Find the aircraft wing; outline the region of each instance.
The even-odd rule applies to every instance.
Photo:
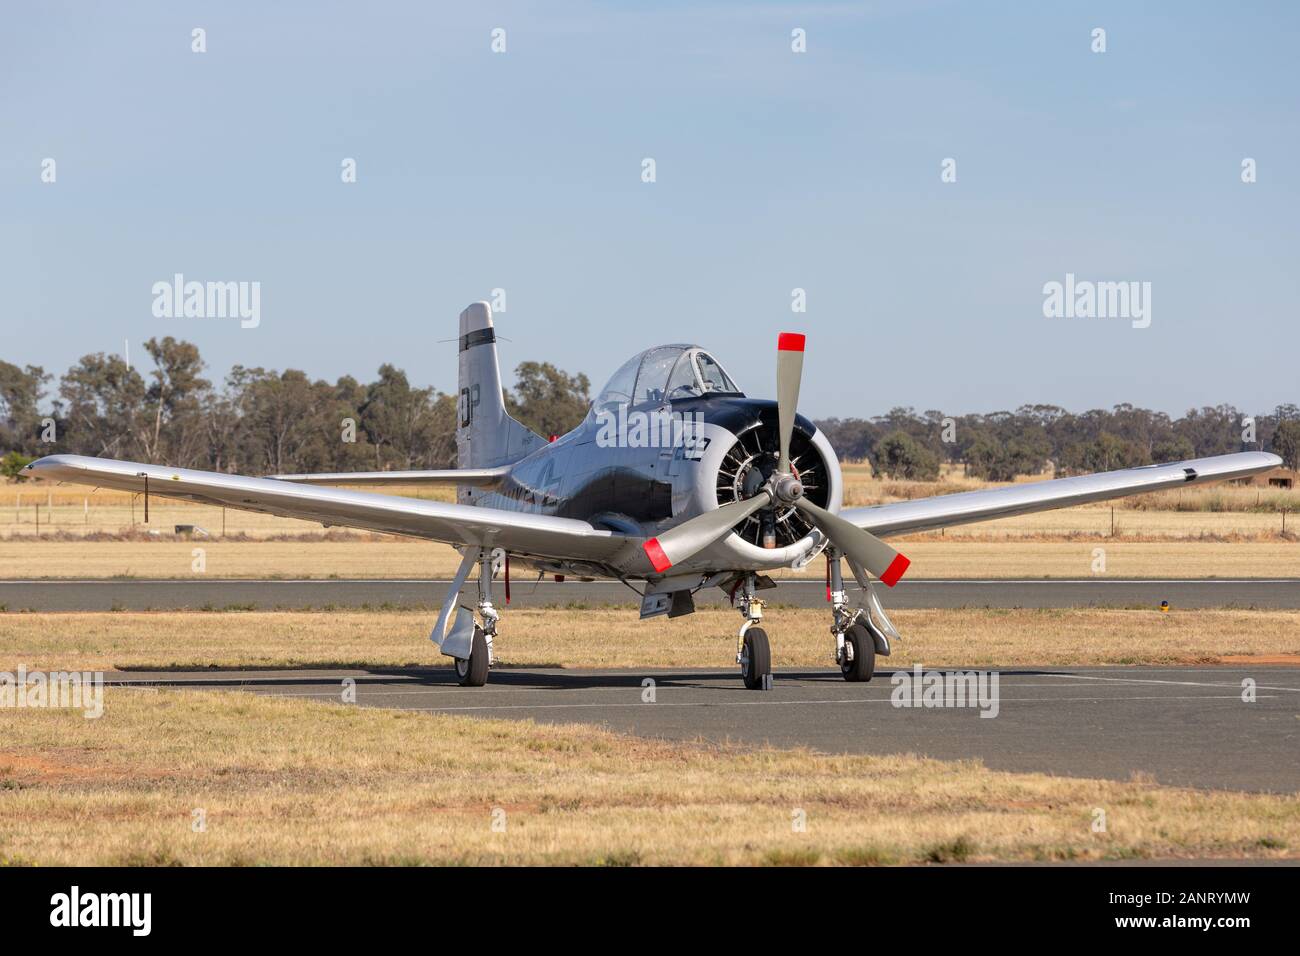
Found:
[[[883,537],[1066,507],[1091,502],[1209,482],[1245,477],[1280,466],[1283,460],[1275,454],[1248,452],[1030,483],[843,510],[839,515],[858,527]]]
[[[342,526],[419,537],[459,545],[501,547],[518,554],[564,559],[604,561],[638,540],[601,529],[581,520],[333,488],[318,487],[269,478],[256,478],[116,460],[62,454],[44,457],[26,466],[24,475],[135,492],[145,492],[146,477],[150,494],[318,522],[330,526]]]
[[[428,485],[463,485],[479,487],[488,487],[498,484],[509,471],[508,465],[494,468],[364,472],[286,474],[269,476],[277,480],[307,484],[330,485],[371,485],[375,486]]]

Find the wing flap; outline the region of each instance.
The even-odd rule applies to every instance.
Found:
[[[1261,452],[1247,452],[1010,486],[844,510],[839,515],[862,529],[881,536],[897,535],[1065,507],[1188,485],[1246,477],[1282,465],[1280,456]]]
[[[23,472],[29,476],[143,493],[147,479],[150,494],[318,522],[323,524],[413,536],[459,545],[502,547],[516,554],[603,562],[628,546],[636,547],[636,540],[573,519],[302,484],[269,478],[254,478],[124,461],[69,455],[50,455],[28,465]]]

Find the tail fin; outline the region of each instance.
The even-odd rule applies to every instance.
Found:
[[[543,439],[510,417],[505,408],[491,309],[488,303],[480,301],[469,305],[459,316],[459,388],[457,442],[459,468],[490,468],[513,463],[545,444]]]

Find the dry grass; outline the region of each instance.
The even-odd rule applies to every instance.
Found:
[[[1140,511],[1115,508],[1113,516],[1109,506],[1094,505],[1025,515],[944,529],[941,537],[951,540],[1000,541],[1098,539],[1123,538],[1167,542],[1214,540],[1297,542],[1300,538],[1300,515],[1288,513],[1283,535],[1283,515],[1279,513]]]
[[[1167,857],[1282,858],[1300,848],[1300,802],[1297,798],[1171,789],[1139,781],[1120,783],[989,771],[976,763],[697,746],[642,740],[584,726],[551,726],[211,693],[109,689],[104,717],[90,721],[71,711],[0,710],[0,864],[78,865],[127,864],[836,864]],[[1106,810],[1106,833],[1091,832],[1095,807]],[[799,810],[806,815],[806,832],[795,832],[792,821]],[[206,831],[194,833],[195,810],[205,813]]]
[[[1134,510],[1218,512],[1277,512],[1281,510],[1300,511],[1300,488],[1285,489],[1250,485],[1237,485],[1223,482],[1118,499],[1113,503],[1117,509]],[[962,466],[944,465],[937,481],[910,481],[875,477],[867,463],[842,464],[846,506],[855,506],[1001,487],[1006,485],[1038,482],[1056,477],[1049,471],[1033,476],[1020,476],[1013,482],[989,482],[967,477]],[[1109,510],[1109,502],[1084,507]]]
[[[443,666],[449,662],[427,639],[434,611],[347,611],[321,612],[196,612],[12,613],[0,615],[0,644],[5,652],[0,668],[84,669],[318,666]],[[1155,610],[967,610],[898,610],[893,616],[905,638],[888,661],[891,666],[930,665],[996,667],[1020,666],[1207,662],[1226,656],[1288,659],[1300,654],[1300,612],[1237,610],[1173,611],[1165,615]],[[728,609],[702,609],[690,617],[639,622],[633,609],[565,609],[509,610],[495,649],[503,666],[619,667],[644,668],[732,666],[740,615]],[[774,607],[767,610],[765,626],[773,641],[773,663],[778,667],[833,666],[828,611]]]
[[[378,536],[346,540],[290,541],[159,540],[155,541],[0,541],[0,579],[61,578],[195,578],[193,549],[202,549],[206,577],[256,579],[291,578],[452,578],[462,558],[451,546],[416,539]]]
[[[461,558],[450,546],[387,536],[339,540],[297,541],[230,541],[165,539],[152,541],[0,540],[0,579],[65,578],[195,578],[193,549],[204,549],[205,577],[254,579],[289,578],[451,578]],[[1300,577],[1300,543],[1285,541],[1137,541],[1118,539],[1083,539],[1071,541],[980,541],[929,535],[892,540],[913,560],[907,579],[950,578],[1090,577],[1097,547],[1106,550],[1106,574],[1115,577]],[[783,570],[774,577],[823,576],[826,563],[818,558],[803,572]],[[516,572],[515,582],[522,586],[533,577]]]
[[[1300,543],[1284,541],[1134,541],[1119,539],[1084,539],[1072,541],[987,541],[915,536],[890,540],[913,561],[905,580],[963,578],[1165,578],[1300,577]],[[784,570],[773,577],[802,576],[824,577],[825,561],[817,559],[801,572]],[[1096,549],[1104,550],[1105,575],[1093,573]]]
[[[142,534],[151,531],[170,534],[176,524],[198,525],[214,536],[245,536],[257,538],[321,533],[320,523],[173,500],[151,495],[149,526],[144,524],[143,496],[80,485],[57,485],[30,481],[0,486],[0,537],[30,537],[36,535],[38,505],[41,532],[74,536],[102,534]],[[450,502],[454,500],[453,488],[405,486],[390,488],[385,492],[407,497]],[[374,493],[376,488],[356,489]]]

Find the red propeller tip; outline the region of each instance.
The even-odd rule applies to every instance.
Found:
[[[800,333],[795,333],[783,332],[779,334],[778,343],[778,351],[794,351],[803,352],[805,349],[805,335]]]
[[[645,542],[643,548],[653,567],[656,572],[661,572],[665,571],[672,566],[672,562],[668,558],[656,538],[652,538]]]
[[[910,560],[901,554],[897,554],[880,578],[883,583],[892,588],[901,578],[910,564]]]

